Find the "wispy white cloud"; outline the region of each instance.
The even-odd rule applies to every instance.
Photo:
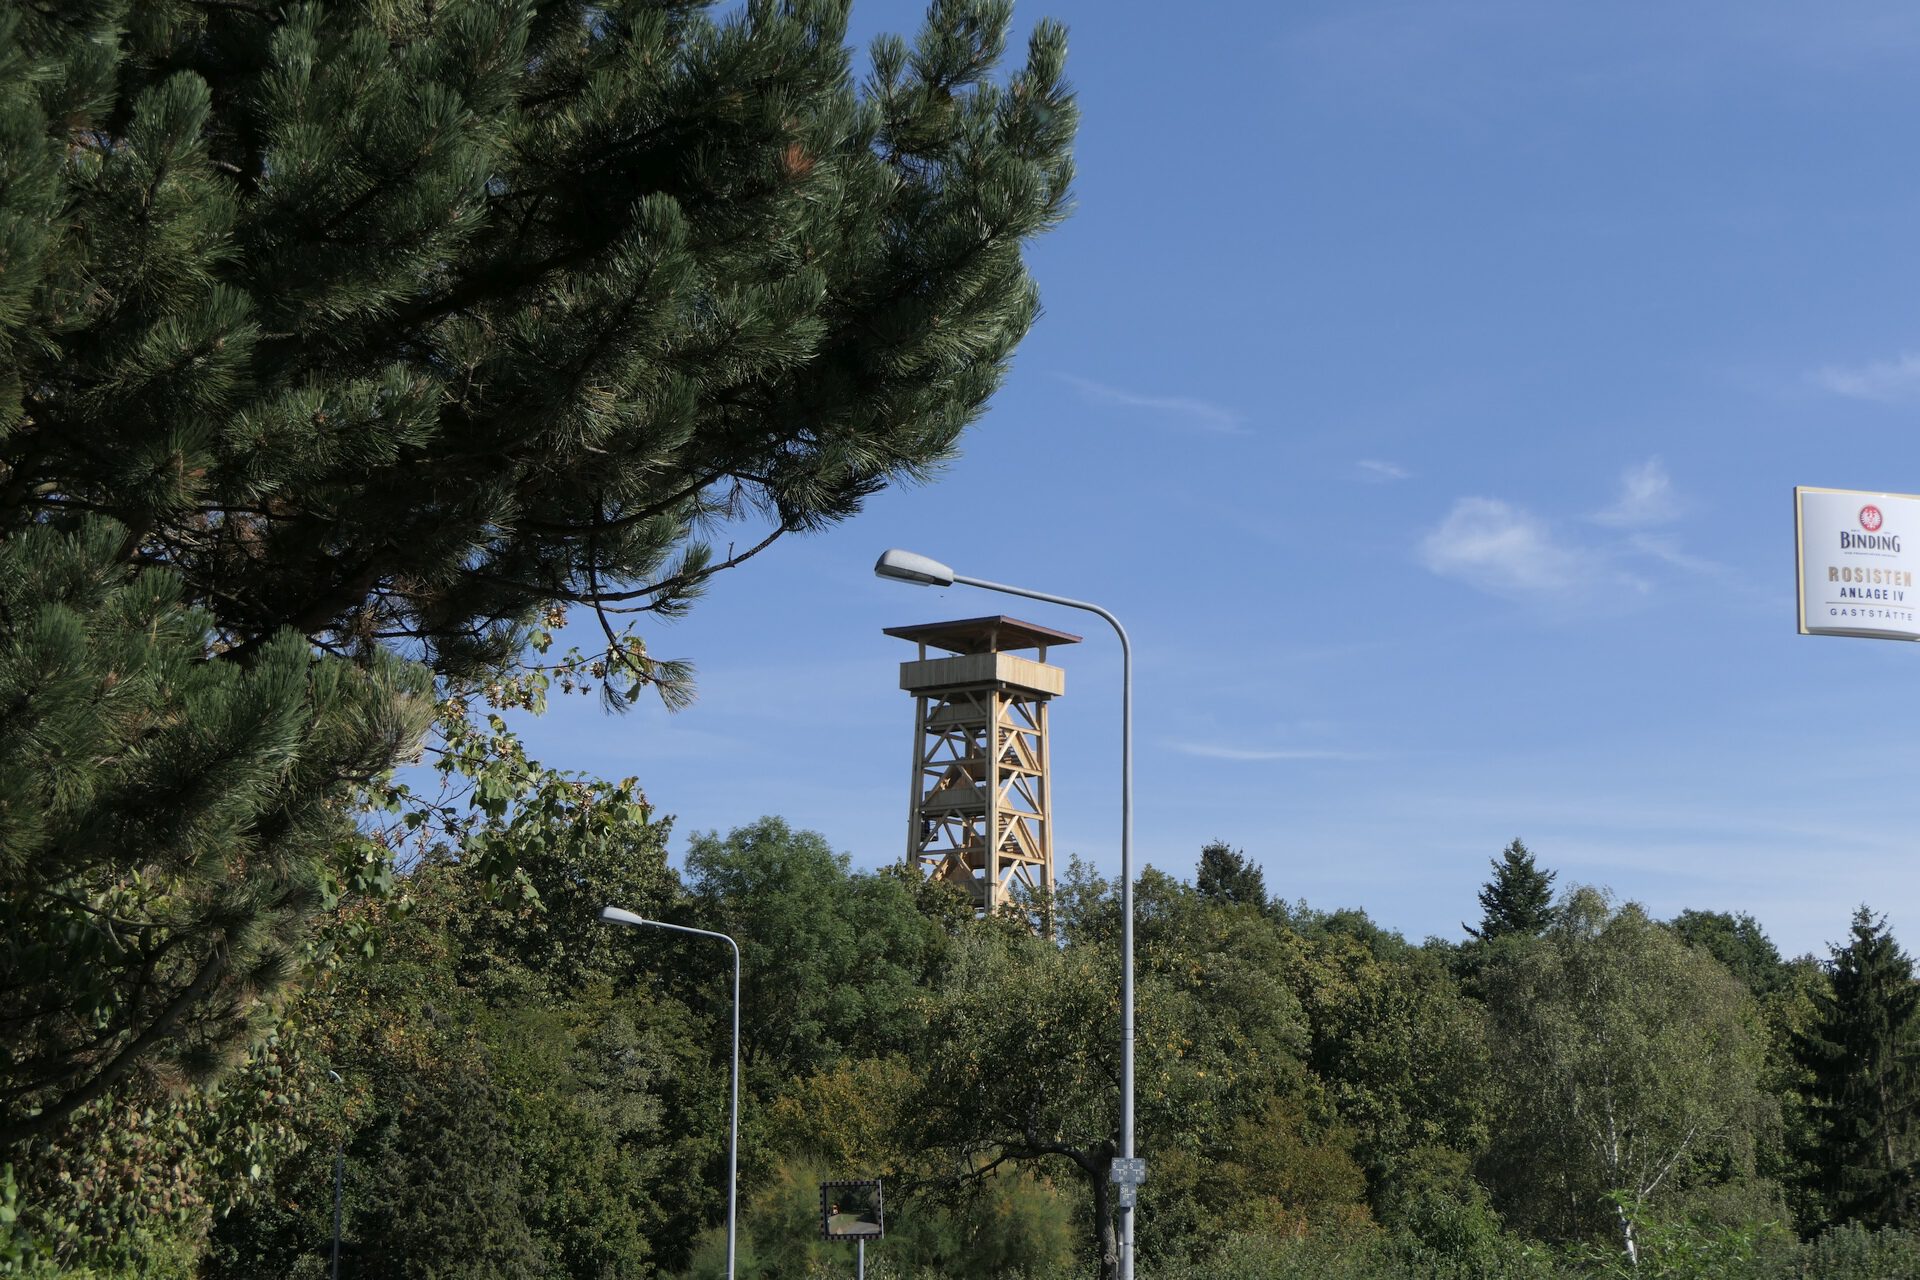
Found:
[[[1556,540],[1546,525],[1527,511],[1495,499],[1472,497],[1458,500],[1442,523],[1427,534],[1420,547],[1420,558],[1430,571],[1499,595],[1559,595],[1580,586],[1592,567],[1589,556]]]
[[[1412,472],[1394,463],[1371,459],[1361,459],[1356,464],[1361,471],[1363,479],[1376,483],[1385,483],[1411,479]]]
[[[1099,403],[1154,413],[1176,425],[1217,434],[1245,434],[1247,430],[1245,415],[1232,407],[1195,397],[1141,393],[1070,374],[1061,374],[1062,378],[1077,389],[1084,398]]]
[[[1617,528],[1638,529],[1669,523],[1679,515],[1679,504],[1674,493],[1671,479],[1661,459],[1656,456],[1637,466],[1628,468],[1621,478],[1620,491],[1614,503],[1592,517],[1599,523]]]
[[[1376,759],[1374,754],[1321,748],[1245,748],[1213,743],[1175,741],[1168,744],[1171,749],[1182,754],[1211,759],[1238,762],[1306,761],[1362,761]]]
[[[1855,366],[1827,365],[1811,374],[1812,382],[1831,393],[1849,398],[1885,403],[1906,402],[1920,397],[1920,353],[1908,353],[1891,360],[1877,361]]]
[[[1627,540],[1633,550],[1675,568],[1691,573],[1721,575],[1730,572],[1728,566],[1707,558],[1693,555],[1682,548],[1676,538],[1648,533],[1636,533]]]

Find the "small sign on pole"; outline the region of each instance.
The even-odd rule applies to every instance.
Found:
[[[1794,489],[1798,572],[1799,630],[1801,634],[1850,636],[1920,641],[1920,515],[1920,496],[1883,492],[1832,489],[1802,486]]]
[[[1110,1163],[1110,1181],[1117,1186],[1117,1204],[1123,1208],[1135,1208],[1138,1203],[1138,1188],[1146,1179],[1146,1160],[1139,1157],[1114,1157]]]

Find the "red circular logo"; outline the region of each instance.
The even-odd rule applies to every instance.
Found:
[[[1867,505],[1860,510],[1858,518],[1862,528],[1869,532],[1879,531],[1883,522],[1882,512],[1876,506]]]

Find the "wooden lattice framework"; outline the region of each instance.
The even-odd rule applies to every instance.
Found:
[[[916,705],[908,856],[917,870],[962,888],[982,914],[1050,897],[1054,885],[1048,725],[1048,702],[1064,691],[1064,671],[1045,662],[1048,647],[1079,642],[1080,637],[1002,616],[886,629],[886,633],[918,644],[918,659],[901,664],[901,687],[915,696]],[[1018,656],[1022,650],[1038,650],[1037,660]],[[952,656],[929,657],[930,647]]]

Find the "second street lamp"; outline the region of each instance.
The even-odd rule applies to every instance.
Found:
[[[630,926],[655,928],[725,941],[732,948],[734,960],[732,1014],[732,1064],[730,1074],[730,1117],[726,1262],[727,1280],[734,1280],[737,1236],[737,1165],[739,1126],[740,1001],[741,957],[737,942],[727,934],[652,920],[616,906],[608,905],[601,910],[600,920]]]
[[[1132,1280],[1134,1272],[1134,1231],[1137,1191],[1144,1176],[1144,1162],[1135,1157],[1135,1088],[1134,1049],[1135,1029],[1133,880],[1131,872],[1132,782],[1131,651],[1126,631],[1114,614],[1092,603],[958,574],[944,563],[901,549],[889,549],[875,563],[876,576],[917,585],[945,586],[957,584],[1031,599],[1094,613],[1106,621],[1118,636],[1122,657],[1121,879],[1122,898],[1121,1155],[1114,1163],[1113,1178],[1120,1186],[1119,1280]]]

